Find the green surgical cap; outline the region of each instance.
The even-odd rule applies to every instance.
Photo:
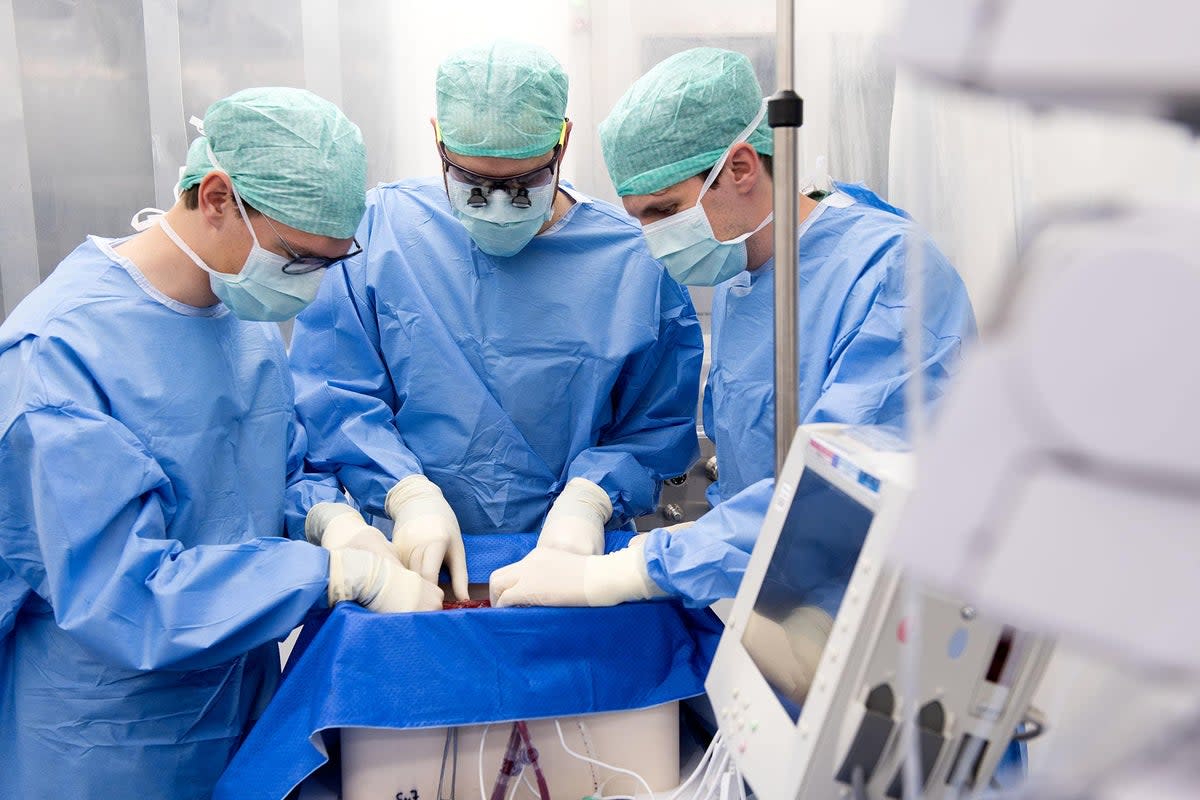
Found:
[[[763,92],[747,56],[726,49],[696,48],[679,53],[659,63],[631,86],[599,127],[600,146],[612,181],[619,196],[652,194],[710,169],[761,110]],[[773,154],[773,136],[764,116],[747,141],[761,155]]]
[[[523,159],[546,153],[558,144],[564,122],[569,80],[560,63],[547,51],[537,46],[511,41],[498,41],[492,44],[466,48],[451,55],[439,65],[436,80],[437,119],[446,149],[462,155]]]
[[[243,90],[210,106],[203,119],[203,136],[192,142],[179,186],[181,192],[195,186],[214,168],[208,156],[209,146],[222,169],[228,172],[239,195],[258,211],[301,231],[336,238],[352,238],[365,211],[366,155],[361,132],[335,105],[307,91],[293,88],[255,88]]]

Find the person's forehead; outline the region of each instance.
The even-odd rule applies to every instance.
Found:
[[[519,159],[484,156],[468,156],[459,154],[447,149],[446,154],[452,163],[466,170],[488,177],[507,177],[521,175],[544,165],[549,161],[554,151],[552,147],[544,153],[532,157]]]
[[[642,195],[630,195],[622,197],[622,203],[630,213],[635,215],[650,209],[658,209],[692,198],[698,191],[703,182],[697,177],[692,177],[654,193]]]
[[[337,239],[327,236],[303,231],[280,222],[272,217],[271,222],[275,230],[293,247],[302,250],[303,254],[335,257],[344,254],[353,239]]]

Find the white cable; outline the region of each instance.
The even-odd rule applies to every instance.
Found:
[[[705,797],[717,800],[718,796],[717,791],[724,774],[728,767],[732,759],[731,753],[727,750],[723,750],[720,765],[712,771],[711,779],[708,792]]]
[[[909,297],[909,305],[904,320],[903,349],[904,361],[910,374],[903,393],[909,445],[915,456],[919,457],[926,425],[924,388],[925,380],[923,368],[924,350],[925,260],[924,242],[921,234],[914,232],[908,237],[905,255],[905,290]]]
[[[669,796],[666,800],[679,800],[684,791],[709,767],[714,756],[723,745],[722,733],[718,732],[703,755],[700,761],[685,781]]]
[[[639,774],[601,761],[597,759],[593,759],[573,751],[567,744],[562,729],[561,724],[555,719],[555,725],[561,745],[566,752],[576,758],[587,763],[591,763],[618,773],[635,778],[647,791],[648,798],[653,799],[654,793],[647,783]]]
[[[540,798],[541,794],[540,790],[532,784],[529,777],[525,772],[524,768],[522,768],[521,778],[524,783],[531,793],[533,797]]]
[[[730,753],[722,747],[719,757],[715,756],[702,778],[694,797],[698,800],[704,800],[715,797],[715,790],[721,774],[729,763]]]
[[[725,754],[723,747],[714,751],[713,756],[699,776],[699,781],[692,795],[693,799],[707,797],[707,792],[706,788],[710,782],[714,771],[718,769],[724,758]]]
[[[702,775],[695,791],[692,796],[692,800],[703,800],[711,796],[711,783],[713,774],[718,765],[723,761],[724,752],[716,753]]]
[[[684,782],[666,799],[669,800],[678,800],[687,787],[705,770],[717,749],[721,746],[722,740],[721,732],[718,732],[706,750],[697,766]]]
[[[490,724],[486,724],[483,728],[479,750],[478,769],[479,784],[481,795],[481,800],[488,800],[488,794],[484,785],[483,763],[484,755],[484,748],[486,737]]]
[[[596,788],[595,797],[599,800],[618,800],[626,795],[605,795],[604,790],[608,783],[620,777],[619,775],[612,775],[599,782]],[[631,798],[632,796],[627,796]]]
[[[523,764],[520,771],[515,777],[512,787],[507,796],[507,800],[514,800],[517,792],[521,787],[521,780],[524,776],[525,771],[525,767]],[[539,794],[535,792],[535,797]]]
[[[922,612],[919,590],[910,578],[903,578],[901,588],[907,623],[907,640],[902,649],[899,680],[902,693],[900,739],[903,755],[901,770],[903,796],[915,798],[921,795],[919,778],[921,770],[920,743],[917,734],[916,720],[920,705],[919,657],[921,648]]]

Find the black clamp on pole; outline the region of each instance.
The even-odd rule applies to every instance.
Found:
[[[770,128],[800,128],[803,123],[803,100],[793,91],[785,88],[769,98],[767,108],[767,119]]]

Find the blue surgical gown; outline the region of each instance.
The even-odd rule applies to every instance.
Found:
[[[922,357],[927,404],[939,398],[960,358],[962,344],[976,335],[975,317],[962,279],[933,243],[901,212],[864,187],[837,183],[838,191],[823,201],[804,224],[799,237],[799,298],[798,417],[802,424],[824,422],[904,426],[905,385],[910,375],[902,340],[911,299],[905,283],[905,260],[920,256],[925,284]],[[730,497],[774,472],[774,260],[755,270],[744,272],[715,288],[712,306],[712,354],[704,404],[704,430],[715,446],[719,467],[717,499]]]
[[[207,798],[239,741],[270,695],[280,672],[277,644],[326,595],[327,554],[305,542],[282,538],[286,523],[297,533],[316,483],[303,472],[304,436],[294,417],[292,384],[278,327],[236,320],[224,307],[194,308],[163,297],[108,241],[92,238],[80,246],[0,326],[0,746],[0,798]]]
[[[925,287],[922,359],[926,404],[935,404],[958,365],[963,344],[976,335],[974,314],[962,279],[927,236],[902,212],[860,185],[836,184],[837,191],[822,201],[800,228],[798,240],[800,297],[799,416],[802,423],[832,422],[854,424],[904,426],[905,384],[910,377],[903,340],[911,298],[905,283],[905,262],[919,250]],[[649,574],[663,589],[699,606],[735,594],[771,496],[774,473],[774,261],[759,268],[739,274],[715,288],[712,310],[712,363],[705,392],[704,429],[715,444],[720,473],[715,508],[685,531],[653,530],[645,543]]]
[[[450,211],[441,179],[403,181],[371,190],[358,236],[365,254],[332,270],[315,303],[298,318],[291,347],[299,410],[310,441],[309,459],[315,468],[334,472],[357,503],[373,514],[382,514],[386,494],[399,479],[420,472],[440,487],[465,531],[484,534],[538,530],[550,503],[572,477],[588,478],[605,489],[613,503],[612,529],[654,508],[662,478],[684,473],[698,456],[695,420],[702,349],[701,332],[688,295],[650,256],[635,222],[611,205],[572,194],[575,202],[562,219],[513,257],[492,257],[480,251]]]

